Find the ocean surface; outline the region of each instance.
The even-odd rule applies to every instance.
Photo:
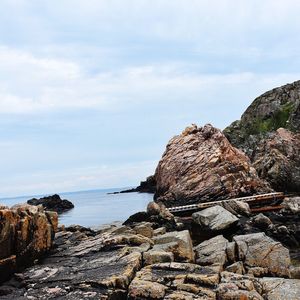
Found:
[[[74,209],[60,215],[59,218],[59,223],[67,226],[69,225],[76,224],[88,227],[96,227],[118,221],[124,221],[131,215],[136,212],[145,210],[147,205],[153,198],[153,194],[143,193],[133,193],[109,194],[107,193],[123,190],[125,188],[108,189],[72,192],[66,193],[58,193],[62,199],[68,199],[75,205]],[[24,203],[33,197],[38,198],[49,195],[34,195],[32,196],[28,196],[12,198],[4,198],[0,199],[0,203],[9,206],[19,203]]]

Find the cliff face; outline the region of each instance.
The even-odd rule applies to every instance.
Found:
[[[188,127],[181,135],[176,136],[170,140],[155,172],[155,177],[157,184],[157,190],[155,196],[156,200],[162,202],[168,206],[177,205],[181,205],[198,202],[205,202],[210,200],[221,199],[236,197],[271,191],[269,185],[258,177],[255,169],[251,166],[249,158],[239,150],[233,147],[221,131],[208,124],[203,127],[198,128],[197,126]]]
[[[224,133],[231,143],[236,147],[241,149],[251,157],[257,141],[261,139],[270,133],[275,131],[279,128],[285,128],[293,132],[300,132],[300,81],[295,81],[297,82],[273,89],[256,98],[243,114],[240,120],[234,122],[224,130]]]
[[[254,100],[244,113],[239,121],[234,122],[224,130],[224,134],[233,145],[246,153],[255,167],[261,178],[268,180],[274,189],[280,191],[290,191],[294,192],[300,190],[300,185],[299,181],[300,175],[300,164],[299,160],[300,146],[299,142],[300,122],[300,80],[269,91]]]

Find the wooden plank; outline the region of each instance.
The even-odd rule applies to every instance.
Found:
[[[256,208],[251,209],[251,213],[267,212],[273,211],[277,211],[282,209],[284,207],[280,205],[276,206],[267,206]]]

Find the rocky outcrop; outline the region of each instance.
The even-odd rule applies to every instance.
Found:
[[[61,199],[59,195],[55,194],[54,195],[45,197],[38,199],[34,198],[27,201],[28,204],[33,205],[41,205],[43,206],[45,210],[54,211],[58,213],[61,213],[71,209],[75,207],[74,206],[70,201],[65,199],[63,200]]]
[[[199,202],[204,202],[209,200],[236,197],[272,191],[267,183],[259,179],[255,170],[251,165],[248,157],[243,153],[231,145],[221,131],[208,124],[203,127],[198,128],[197,126],[188,127],[181,135],[176,136],[170,140],[156,170],[155,175],[157,186],[157,191],[155,195],[156,201],[160,201],[169,206],[176,204],[185,204]]]
[[[154,175],[150,175],[152,176],[148,176],[145,181],[141,181],[139,186],[138,186],[135,188],[130,189],[126,190],[123,190],[119,192],[115,192],[112,194],[123,193],[137,192],[142,193],[155,193],[156,191],[156,180]]]
[[[30,264],[35,260],[39,258],[51,248],[58,221],[56,213],[45,211],[41,207],[37,207],[24,204],[25,205],[17,205],[9,209],[10,208],[1,207],[0,214],[0,282],[2,282],[8,278],[14,272],[22,267]]]
[[[224,133],[232,144],[246,153],[250,158],[260,177],[269,181],[274,189],[280,191],[300,191],[299,181],[300,175],[299,167],[300,139],[300,81],[298,81],[267,92],[254,100],[244,113],[239,121],[234,122],[224,130]]]
[[[299,286],[295,280],[265,276],[288,276],[289,262],[289,252],[277,242],[262,234],[244,236],[235,236],[231,242],[221,235],[206,241],[197,246],[193,249],[190,234],[188,230],[165,232],[165,227],[160,227],[154,230],[156,222],[136,222],[127,226],[113,225],[104,227],[98,231],[93,231],[80,226],[64,227],[56,234],[55,247],[50,255],[39,264],[29,268],[23,272],[15,275],[13,279],[0,287],[1,299],[78,299],[106,299],[110,300],[121,299],[138,300],[167,299],[171,300],[222,299],[278,299],[267,297],[283,296],[281,290],[277,289],[276,283],[284,289],[286,299],[290,299],[298,293]],[[161,212],[159,205],[152,203],[148,206],[148,212],[158,216]]]
[[[290,191],[295,192],[300,191],[300,133],[296,134],[280,127],[276,132],[270,134],[266,137],[260,140],[252,154],[251,158],[254,167],[257,171],[259,176],[265,179],[270,183],[272,187],[278,191]]]
[[[243,114],[240,120],[234,122],[223,131],[233,145],[242,149],[251,157],[251,152],[256,148],[250,147],[251,143],[251,137],[256,136],[262,136],[267,133],[275,131],[279,128],[285,128],[294,132],[300,131],[300,81],[296,81],[296,82],[273,89],[256,98]]]
[[[232,226],[238,222],[238,218],[234,215],[222,207],[218,205],[211,207],[198,212],[193,213],[192,217],[194,222],[202,227],[210,231],[219,231],[224,230]]]

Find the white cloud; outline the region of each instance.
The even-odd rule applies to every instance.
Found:
[[[22,114],[48,112],[55,110],[64,110],[86,108],[90,109],[113,110],[127,108],[147,102],[154,105],[161,102],[172,102],[176,97],[177,104],[192,101],[210,102],[213,93],[226,89],[228,93],[232,88],[232,93],[248,84],[254,90],[266,89],[298,79],[300,74],[257,74],[249,72],[241,72],[225,74],[208,74],[196,72],[189,69],[189,65],[176,63],[145,65],[125,68],[99,73],[89,73],[77,62],[67,60],[44,57],[38,57],[28,52],[18,50],[5,47],[0,47],[0,113]],[[226,99],[217,99],[221,104],[222,100],[226,105]]]

